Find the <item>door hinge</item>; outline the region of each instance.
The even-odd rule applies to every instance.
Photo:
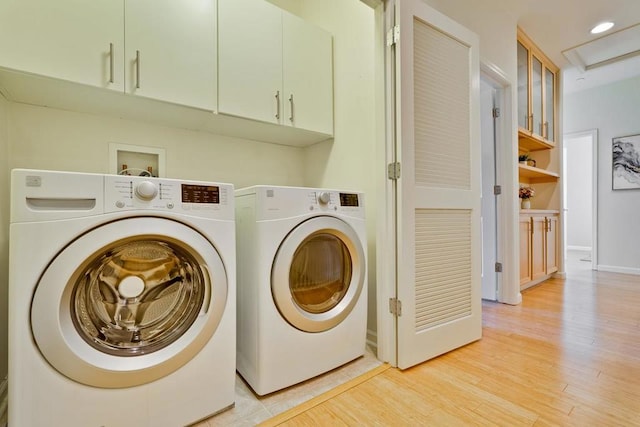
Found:
[[[396,315],[394,316],[400,317],[402,314],[402,306],[401,301],[396,298],[390,298],[389,301],[389,307],[390,313]]]
[[[498,108],[493,108],[492,110],[492,114],[494,118],[499,118],[500,116],[500,109]]]
[[[395,44],[399,41],[400,34],[399,25],[395,25],[387,31],[386,40],[386,42],[387,46],[391,46]]]
[[[498,262],[496,262],[495,265],[495,272],[497,272],[499,273],[503,271],[503,268],[502,263]]]
[[[493,191],[494,195],[499,195],[503,192],[502,191],[501,185],[494,185],[494,187]]]
[[[394,162],[389,164],[388,163],[388,168],[387,173],[388,179],[393,180],[397,180],[400,178],[401,174],[401,166],[399,162]]]

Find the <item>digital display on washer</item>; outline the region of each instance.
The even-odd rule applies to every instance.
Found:
[[[220,191],[218,186],[190,185],[192,184],[182,184],[182,202],[185,203],[220,204]]]
[[[339,198],[340,196],[340,205],[342,206],[351,207],[355,207],[359,206],[358,195],[353,193],[340,193]]]

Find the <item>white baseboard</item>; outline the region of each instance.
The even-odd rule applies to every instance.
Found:
[[[568,250],[587,251],[589,252],[592,251],[592,247],[583,246],[579,246],[567,245],[566,248]]]
[[[377,336],[377,332],[369,329],[367,330],[366,343],[367,347],[369,347],[376,356],[376,358],[378,353]]]
[[[0,383],[0,427],[6,427],[7,423],[7,413],[8,397],[7,382],[7,378],[4,378]]]
[[[599,264],[597,267],[598,272],[599,271],[612,272],[619,273],[636,275],[640,275],[640,269],[638,268],[634,268],[614,266],[604,265]]]

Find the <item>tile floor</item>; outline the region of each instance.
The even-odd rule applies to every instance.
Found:
[[[382,364],[376,357],[371,349],[367,348],[365,355],[334,370],[281,391],[262,397],[256,396],[238,374],[236,377],[236,402],[234,407],[215,416],[194,425],[193,427],[238,426],[253,426],[302,403],[375,368]],[[0,427],[6,427],[6,411],[0,419]]]
[[[236,402],[234,407],[215,416],[194,425],[193,427],[241,426],[253,426],[274,416],[296,406],[381,365],[369,347],[365,355],[349,363],[322,375],[286,389],[262,397],[256,396],[238,374],[236,377]]]

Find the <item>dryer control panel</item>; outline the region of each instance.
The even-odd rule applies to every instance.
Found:
[[[255,200],[256,217],[260,220],[280,219],[295,216],[313,214],[322,214],[345,215],[356,218],[365,218],[364,195],[360,192],[316,188],[294,187],[262,186],[254,186],[236,191],[236,197],[252,196]]]
[[[113,175],[105,177],[105,210],[112,211],[149,209],[171,211],[200,216],[208,216],[212,213],[231,208],[230,202],[233,198],[233,188],[231,184],[214,183],[143,177]]]

